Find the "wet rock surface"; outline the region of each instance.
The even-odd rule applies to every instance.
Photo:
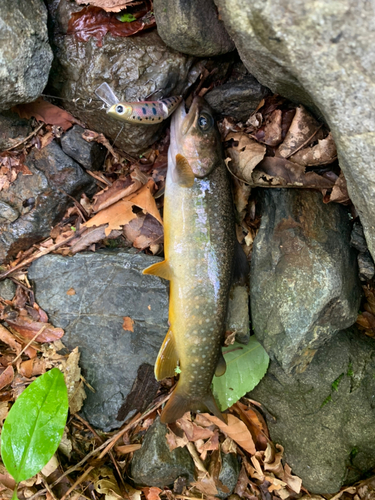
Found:
[[[222,465],[221,471],[219,475],[219,481],[225,486],[225,490],[218,488],[218,493],[216,496],[224,500],[233,493],[235,487],[237,483],[240,471],[240,466],[236,455],[232,453],[226,454],[222,453],[221,457]]]
[[[33,101],[41,94],[47,82],[53,55],[48,41],[47,26],[47,11],[42,0],[1,0],[0,5],[0,37],[2,41],[0,49],[0,110],[6,110],[17,104]]]
[[[272,359],[277,360],[286,372],[303,371],[313,357],[317,349],[339,331],[352,325],[356,320],[360,299],[360,287],[355,252],[349,247],[350,229],[348,213],[344,207],[337,204],[323,205],[321,193],[293,189],[268,189],[261,192],[263,214],[260,229],[255,239],[251,265],[251,305],[252,323],[255,333]]]
[[[354,222],[350,242],[351,246],[355,248],[359,253],[357,258],[360,278],[362,281],[370,280],[374,277],[375,273],[375,267],[374,262],[368,249],[362,226],[359,222]]]
[[[16,290],[16,285],[10,279],[6,279],[2,281],[0,281],[0,295],[3,299],[8,300],[12,300],[15,294]]]
[[[206,94],[205,98],[215,112],[223,116],[230,116],[236,119],[244,122],[249,118],[251,113],[256,109],[262,99],[271,92],[253,77],[248,75],[236,81],[229,82],[215,88]]]
[[[85,129],[77,125],[75,125],[63,135],[61,142],[61,146],[64,153],[72,158],[86,169],[93,170],[98,170],[102,168],[107,151],[105,147],[96,142],[88,142],[81,137]]]
[[[62,327],[65,331],[63,342],[70,350],[78,346],[81,354],[80,366],[87,381],[92,385],[96,392],[87,391],[87,397],[83,409],[84,416],[93,425],[106,431],[120,426],[121,422],[116,419],[119,410],[132,388],[140,365],[146,363],[153,366],[168,327],[167,323],[168,311],[168,284],[158,277],[142,275],[142,270],[161,259],[131,252],[113,250],[94,253],[81,253],[69,258],[56,255],[48,255],[33,263],[29,271],[29,277],[34,285],[36,301],[47,313],[54,326]],[[133,332],[123,329],[124,317],[129,317],[134,321]],[[66,295],[69,289],[74,289],[74,295]]]
[[[95,184],[94,180],[83,171],[81,167],[63,152],[57,143],[54,141],[40,151],[35,149],[27,156],[25,163],[33,175],[23,175],[21,172],[8,189],[0,191],[0,201],[2,209],[0,219],[0,263],[13,257],[20,251],[28,249],[31,245],[48,236],[53,225],[60,220],[71,200],[67,195],[74,196],[80,195],[85,189],[88,193]]]
[[[313,360],[304,373],[291,376],[286,374],[276,361],[271,362],[268,372],[257,387],[250,393],[250,397],[262,403],[266,409],[274,418],[267,418],[271,439],[285,447],[285,460],[290,466],[295,474],[302,478],[304,487],[312,493],[336,493],[343,484],[350,484],[357,480],[362,474],[375,466],[375,453],[373,445],[375,438],[375,413],[374,409],[375,379],[375,341],[355,331],[343,331],[330,340],[323,348],[319,349]]]
[[[141,152],[161,136],[165,124],[143,125],[125,124],[107,116],[94,92],[103,82],[107,82],[120,100],[129,101],[143,100],[154,92],[153,99],[182,94],[199,75],[199,71],[193,68],[194,59],[170,49],[165,45],[155,30],[132,37],[113,37],[107,34],[103,39],[103,47],[97,47],[97,40],[92,38],[87,42],[80,42],[72,35],[65,35],[71,13],[81,10],[82,6],[72,3],[48,0],[48,7],[54,21],[51,31],[53,35],[53,47],[55,58],[49,82],[50,91],[66,99],[63,106],[91,129],[101,132],[105,130],[105,135],[116,142],[117,146],[133,154]],[[80,99],[76,104],[73,100]]]
[[[168,485],[173,485],[174,481],[179,477],[185,477],[189,483],[194,481],[194,473],[195,469],[193,461],[187,449],[185,448],[176,448],[171,452],[166,441],[167,426],[161,423],[158,417],[152,426],[148,429],[141,448],[134,453],[131,466],[131,477],[136,484],[142,486],[156,486],[162,488]]]
[[[375,153],[374,136],[374,119],[375,85],[373,77],[375,66],[372,48],[375,42],[375,31],[372,5],[364,1],[344,0],[323,5],[310,0],[303,2],[297,0],[257,1],[235,0],[215,0],[220,15],[247,69],[264,85],[273,91],[316,110],[328,123],[337,147],[340,164],[348,184],[349,194],[359,213],[371,254],[375,258],[375,233],[374,229],[375,211],[375,170],[368,167],[373,164]]]
[[[213,56],[227,53],[235,49],[234,44],[225,29],[223,22],[218,19],[218,14],[213,0],[191,0],[188,2],[185,0],[154,0],[154,9],[158,32],[165,44],[183,53],[201,57]]]

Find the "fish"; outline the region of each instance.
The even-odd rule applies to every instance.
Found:
[[[159,352],[155,365],[155,377],[159,380],[179,374],[177,385],[161,414],[161,423],[173,423],[187,411],[209,411],[219,418],[224,420],[211,391],[213,375],[219,376],[224,374],[226,367],[221,348],[225,335],[228,300],[232,281],[236,274],[235,261],[238,249],[242,252],[241,263],[247,265],[246,257],[236,239],[232,198],[227,169],[223,161],[221,141],[211,109],[202,97],[195,97],[187,113],[183,101],[172,116],[170,141],[164,203],[164,242],[165,260],[146,268],[142,273],[159,276],[170,281],[169,310],[169,329]]]
[[[118,99],[109,85],[104,82],[95,91],[96,95],[108,106],[107,114],[116,119],[134,124],[151,125],[161,122],[170,116],[182,101],[182,96],[173,96],[156,101],[123,102]]]

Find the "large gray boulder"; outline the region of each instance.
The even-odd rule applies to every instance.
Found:
[[[277,360],[286,372],[303,371],[311,360],[318,348],[339,331],[352,325],[356,320],[360,299],[360,287],[355,252],[350,246],[350,226],[347,208],[337,204],[323,204],[321,193],[295,189],[266,189],[261,192],[262,198],[262,217],[260,229],[255,239],[251,265],[251,310],[253,327],[258,338],[272,359]]]
[[[302,478],[304,487],[311,493],[333,494],[337,492],[343,484],[350,484],[358,480],[360,476],[375,466],[375,412],[374,405],[375,383],[375,341],[355,331],[345,331],[339,333],[318,351],[312,362],[303,374],[287,375],[277,362],[271,361],[268,371],[257,387],[250,393],[250,397],[261,402],[268,415],[267,421],[272,441],[285,447],[285,459],[295,474]]]
[[[173,95],[181,95],[199,75],[199,71],[193,68],[194,59],[168,48],[154,30],[130,37],[114,37],[108,34],[103,38],[102,46],[98,47],[96,38],[92,38],[86,42],[78,41],[74,35],[66,34],[71,13],[82,10],[82,6],[63,0],[48,0],[48,6],[51,16],[52,47],[54,51],[55,58],[49,83],[52,92],[64,99],[63,106],[91,129],[103,133],[114,141],[115,145],[130,153],[141,152],[159,138],[164,128],[164,123],[153,125],[137,125],[120,122],[108,116],[103,108],[103,103],[95,96],[95,90],[104,82],[108,83],[120,100],[129,101],[143,100],[153,92],[156,99]]]
[[[225,29],[223,22],[219,20],[217,10],[213,0],[155,0],[153,2],[158,32],[163,41],[169,46],[181,52],[200,57],[214,56],[227,53],[235,49],[234,44]]]
[[[1,0],[0,5],[0,110],[6,110],[17,104],[34,101],[42,92],[47,83],[49,72],[53,58],[52,51],[49,45],[47,29],[47,10],[42,0]]]
[[[153,365],[168,328],[168,283],[160,278],[141,274],[142,270],[161,259],[138,253],[119,250],[117,251],[100,251],[96,253],[80,253],[70,258],[57,255],[48,255],[34,262],[29,271],[29,277],[33,283],[37,303],[47,312],[54,326],[63,328],[65,332],[62,342],[71,350],[78,346],[81,354],[81,365],[85,378],[94,389],[95,393],[88,390],[83,409],[84,416],[93,425],[107,431],[120,426],[122,421],[116,420],[120,409],[124,403],[131,403],[127,397],[132,390],[140,366],[144,364]],[[125,316],[134,321],[133,331],[123,328]],[[135,410],[133,405],[127,404],[127,411]],[[136,399],[143,401],[148,395],[144,394]],[[152,368],[149,377],[153,378]]]
[[[372,54],[375,43],[375,21],[372,1],[340,0],[333,2],[318,2],[308,0],[215,0],[220,15],[240,54],[242,60],[247,68],[260,82],[275,92],[314,109],[323,116],[331,129],[337,146],[339,161],[348,183],[349,194],[359,213],[371,254],[375,258],[375,170],[374,166],[375,148],[374,136],[375,126],[374,118],[375,110],[375,59]]]
[[[20,173],[7,189],[3,189],[0,193],[0,263],[7,261],[16,256],[19,251],[28,249],[35,243],[48,236],[52,227],[60,220],[68,206],[72,204],[70,196],[79,196],[83,191],[89,193],[95,186],[95,181],[77,163],[64,153],[55,140],[41,150],[34,148],[27,156],[25,163],[31,174]]]

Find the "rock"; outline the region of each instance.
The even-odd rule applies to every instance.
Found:
[[[273,91],[316,110],[326,121],[330,128],[337,147],[339,162],[347,181],[349,194],[359,214],[371,254],[375,259],[375,169],[368,167],[373,164],[375,154],[374,131],[375,92],[373,47],[375,43],[375,33],[372,4],[364,1],[346,0],[318,4],[313,0],[257,0],[250,2],[246,0],[215,0],[221,18],[235,43],[242,60],[249,71],[261,83]]]
[[[6,300],[12,300],[15,294],[16,290],[16,285],[10,279],[6,279],[2,281],[0,281],[0,297],[1,297]]]
[[[105,147],[96,142],[88,142],[81,137],[85,129],[77,125],[66,132],[61,139],[61,146],[64,153],[76,161],[86,169],[93,170],[98,170],[102,168],[107,151]]]
[[[367,250],[365,253],[361,253],[358,255],[358,259],[359,275],[361,280],[365,281],[370,280],[374,277],[375,273],[375,268],[373,259],[372,259],[370,254]]]
[[[368,249],[364,234],[362,225],[358,222],[355,222],[352,229],[350,243],[352,247],[353,247],[360,252],[365,253]]]
[[[304,487],[311,493],[333,494],[337,492],[343,484],[352,484],[365,472],[375,466],[375,420],[374,405],[375,383],[375,341],[355,331],[342,331],[318,351],[313,360],[304,373],[291,376],[286,374],[277,362],[272,361],[267,373],[256,388],[250,393],[250,397],[262,403],[269,413],[275,417],[267,419],[271,439],[285,447],[285,460],[292,469],[292,473],[297,475],[302,479]]]
[[[49,84],[52,92],[65,99],[64,107],[83,122],[91,129],[103,133],[114,141],[117,146],[132,154],[141,152],[161,136],[165,124],[149,125],[135,125],[120,122],[108,116],[95,95],[95,89],[106,81],[120,100],[131,101],[141,100],[154,93],[153,98],[158,99],[172,95],[180,95],[200,76],[193,58],[176,52],[166,47],[155,30],[150,31],[134,37],[113,37],[107,34],[103,39],[103,46],[98,48],[96,39],[91,38],[88,42],[79,42],[74,35],[66,35],[69,18],[72,13],[81,10],[82,6],[63,0],[48,0],[47,4],[54,23],[51,27],[55,57]]]
[[[272,359],[277,360],[286,372],[303,371],[311,360],[318,348],[339,331],[352,325],[356,320],[360,299],[360,288],[355,253],[349,246],[350,228],[347,210],[339,204],[323,204],[321,193],[295,189],[264,189],[262,193],[263,201],[261,226],[255,239],[251,265],[250,290],[252,322],[256,335]]]
[[[249,117],[251,113],[255,110],[262,99],[271,92],[263,86],[251,75],[247,75],[246,77],[236,81],[232,81],[215,88],[206,94],[205,98],[215,112],[223,116],[230,116],[238,120],[245,122]]]
[[[28,249],[31,245],[48,236],[52,226],[58,222],[72,200],[66,195],[79,196],[84,190],[88,192],[95,185],[95,181],[82,170],[80,166],[65,154],[54,140],[53,142],[41,150],[33,149],[26,158],[25,163],[33,175],[23,175],[21,172],[8,189],[0,191],[0,200],[2,207],[8,207],[1,213],[0,224],[0,263],[13,257],[20,251]]]
[[[177,478],[182,476],[187,478],[188,482],[192,482],[194,478],[195,467],[191,456],[186,448],[177,448],[170,452],[166,439],[167,426],[161,423],[158,417],[152,426],[147,431],[141,449],[134,452],[133,458],[131,464],[131,477],[135,484],[141,486],[155,486],[161,488],[172,485]]]
[[[222,22],[218,18],[218,14],[213,0],[191,0],[188,2],[185,0],[154,0],[154,11],[157,24],[158,33],[162,39],[167,45],[180,52],[200,57],[208,57],[227,53],[236,49],[233,42],[226,31]]]
[[[168,284],[159,278],[142,274],[142,270],[161,259],[138,253],[112,250],[93,253],[80,253],[70,258],[54,255],[48,255],[34,262],[29,271],[29,277],[34,284],[36,301],[47,313],[54,326],[62,327],[65,331],[62,341],[70,349],[80,347],[82,373],[97,392],[87,391],[87,397],[83,409],[84,416],[91,424],[106,431],[120,426],[121,422],[116,419],[118,412],[131,390],[139,367],[145,363],[153,366],[167,330],[168,306]],[[134,332],[123,329],[124,317],[130,317],[134,322]],[[75,290],[73,295],[66,293],[71,289]]]
[[[0,38],[2,42],[0,50],[0,110],[6,110],[15,105],[35,100],[41,93],[46,85],[53,56],[48,40],[47,25],[47,11],[42,0],[1,0],[0,5]]]
[[[25,139],[32,131],[32,129],[30,120],[21,119],[17,114],[10,111],[5,111],[0,114],[0,151],[5,150],[11,147]]]
[[[227,331],[236,332],[236,341],[247,344],[250,338],[249,325],[249,296],[248,287],[238,285],[233,287],[230,294],[228,306],[228,310]]]
[[[237,483],[240,471],[240,466],[238,462],[237,455],[233,453],[226,454],[222,453],[221,455],[222,463],[222,467],[221,471],[219,475],[219,480],[226,488],[225,492],[222,489],[218,488],[218,494],[216,495],[218,498],[225,499],[232,494]]]

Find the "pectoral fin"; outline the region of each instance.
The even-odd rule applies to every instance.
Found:
[[[194,183],[194,179],[195,177],[189,163],[185,157],[180,154],[176,154],[176,166],[173,172],[173,181],[178,183],[182,187],[192,187]]]
[[[223,376],[226,371],[226,362],[222,353],[221,352],[215,372],[215,376],[218,377]]]
[[[175,342],[172,331],[168,330],[167,334],[161,347],[155,364],[155,376],[157,381],[161,380],[165,378],[173,377],[176,373],[175,372],[178,362],[178,358],[176,350]]]
[[[166,260],[156,263],[143,270],[143,274],[153,275],[158,276],[167,280],[171,280],[172,274],[171,268],[170,267]]]

